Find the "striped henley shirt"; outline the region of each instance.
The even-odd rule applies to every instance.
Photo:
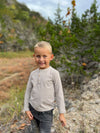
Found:
[[[59,73],[58,71],[50,66],[51,67],[49,67],[45,69],[39,69],[39,68],[31,72],[31,74],[30,74],[26,89],[24,101],[24,110],[27,111],[29,110],[29,103],[31,104],[34,109],[40,112],[45,111],[46,111],[50,110],[54,108],[54,102],[56,101],[59,113],[65,113],[65,108],[64,97],[63,92],[62,85]]]

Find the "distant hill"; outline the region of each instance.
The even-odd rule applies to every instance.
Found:
[[[38,39],[37,35],[38,31],[41,26],[44,27],[47,22],[39,13],[34,11],[30,11],[28,7],[25,5],[20,3],[15,0],[0,0],[0,51],[16,51],[28,49],[32,49],[34,44],[38,41]]]

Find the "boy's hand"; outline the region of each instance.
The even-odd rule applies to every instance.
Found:
[[[33,116],[31,112],[30,111],[26,111],[26,113],[30,120],[33,120]]]
[[[60,114],[59,117],[60,122],[61,121],[63,127],[67,126],[66,125],[66,120],[64,116],[64,114]]]

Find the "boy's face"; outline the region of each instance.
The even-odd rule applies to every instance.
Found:
[[[42,69],[48,68],[50,64],[50,62],[53,58],[53,54],[50,52],[48,48],[42,48],[38,47],[34,49],[34,54],[35,60],[39,68]]]

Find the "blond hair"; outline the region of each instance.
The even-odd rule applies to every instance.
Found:
[[[34,47],[34,49],[39,47],[42,48],[48,48],[48,49],[52,54],[52,47],[49,42],[43,41],[41,41],[37,43]]]

